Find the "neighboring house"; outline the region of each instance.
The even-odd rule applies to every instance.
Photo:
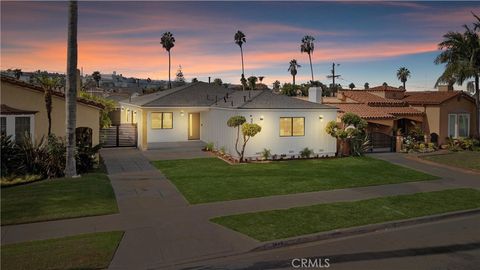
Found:
[[[40,138],[47,135],[48,131],[48,122],[43,88],[8,77],[2,76],[0,92],[1,99],[1,110],[0,114],[1,126],[1,134],[12,135],[13,139],[19,139],[23,134],[27,133],[38,142]],[[92,144],[99,144],[100,110],[103,108],[101,104],[83,99],[77,97],[77,135],[87,133]],[[65,94],[58,92],[53,92],[52,97],[52,133],[58,136],[64,137],[66,132],[65,107]]]
[[[325,132],[325,127],[328,122],[336,119],[336,108],[318,103],[295,99],[282,95],[277,95],[268,90],[260,91],[238,91],[202,82],[196,82],[188,85],[133,98],[129,101],[120,101],[122,123],[138,123],[138,145],[140,149],[153,149],[161,146],[168,142],[174,142],[196,140],[213,143],[217,149],[225,148],[226,152],[236,157],[235,144],[237,130],[227,126],[227,120],[231,117],[237,115],[243,115],[249,123],[257,123],[262,127],[262,131],[250,140],[246,147],[245,157],[251,157],[260,156],[260,152],[265,148],[270,149],[272,154],[283,155],[298,155],[301,150],[307,147],[322,156],[333,156],[336,151],[336,140]]]
[[[477,131],[476,107],[474,98],[462,91],[433,91],[411,92],[406,92],[404,100],[414,108],[425,113],[426,117],[423,127],[426,133],[430,135],[433,141],[437,138],[440,144],[445,144],[448,137],[469,137],[478,136]]]
[[[373,133],[379,133],[391,136],[397,129],[405,135],[415,127],[421,127],[431,140],[440,144],[446,143],[446,137],[462,137],[475,136],[476,127],[475,114],[475,102],[473,98],[464,92],[442,87],[437,91],[416,92],[388,86],[379,86],[364,90],[356,90],[340,91],[337,96],[324,98],[323,103],[339,107],[339,118],[343,113],[350,112],[357,114],[368,122],[368,132]]]

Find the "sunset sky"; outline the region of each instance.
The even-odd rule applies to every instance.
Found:
[[[246,76],[265,76],[265,81],[270,85],[275,80],[291,83],[291,77],[287,70],[289,61],[296,58],[301,66],[296,82],[306,82],[310,75],[308,56],[299,52],[300,40],[306,33],[315,37],[315,50],[313,56],[315,77],[324,83],[331,83],[326,78],[333,61],[340,64],[338,71],[342,76],[339,82],[345,87],[352,82],[361,88],[366,81],[372,86],[385,82],[396,87],[401,84],[394,75],[399,67],[406,66],[413,74],[407,85],[408,90],[430,90],[443,67],[432,63],[438,53],[437,45],[447,31],[462,31],[462,25],[474,22],[470,11],[480,14],[480,2],[470,2],[280,2],[79,2],[79,65],[88,75],[96,70],[106,74],[115,71],[126,76],[157,79],[168,79],[168,56],[159,43],[162,32],[171,31],[177,40],[172,52],[172,69],[174,74],[180,64],[187,80],[196,77],[204,81],[209,76],[222,78],[225,82],[239,83],[241,64],[239,47],[233,41],[234,32],[241,30],[248,36],[244,47]],[[11,2],[1,1],[1,69],[20,68],[25,71],[42,70],[64,73],[66,66],[67,2]]]

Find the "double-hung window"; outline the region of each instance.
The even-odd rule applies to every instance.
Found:
[[[465,113],[461,113],[459,114],[449,114],[448,117],[448,136],[451,137],[455,138],[460,137],[468,137],[470,133],[470,114]]]
[[[282,137],[303,136],[305,135],[305,118],[303,117],[280,117],[280,136]]]
[[[15,140],[18,142],[23,142],[25,136],[31,136],[31,131],[30,127],[31,123],[31,119],[29,116],[23,117],[25,116],[20,116],[15,117]]]
[[[172,129],[173,127],[173,112],[152,112],[151,115],[151,128],[154,129]]]

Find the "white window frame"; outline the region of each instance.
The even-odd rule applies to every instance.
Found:
[[[30,130],[29,132],[31,137],[33,141],[35,137],[35,118],[33,114],[28,114],[8,115],[3,115],[2,113],[1,117],[5,117],[6,119],[6,134],[7,136],[11,135],[12,140],[15,141],[15,119],[18,117],[29,117],[30,119]]]
[[[448,114],[448,128],[447,126],[448,132],[448,136],[451,136],[450,132],[451,126],[453,124],[454,126],[454,136],[451,137],[455,138],[459,138],[459,120],[458,122],[459,116],[466,116],[467,120],[467,136],[464,137],[468,137],[470,133],[470,119],[471,121],[470,114],[468,113],[451,113],[453,114]],[[450,118],[451,120],[451,116],[454,116],[456,122],[452,123],[451,124]]]

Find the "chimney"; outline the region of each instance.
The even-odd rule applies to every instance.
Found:
[[[322,88],[320,87],[310,87],[308,91],[308,101],[316,103],[322,103]]]
[[[208,80],[209,85],[211,82],[211,77],[209,75]]]
[[[444,92],[453,91],[454,89],[453,90],[453,85],[438,85],[438,91]]]

